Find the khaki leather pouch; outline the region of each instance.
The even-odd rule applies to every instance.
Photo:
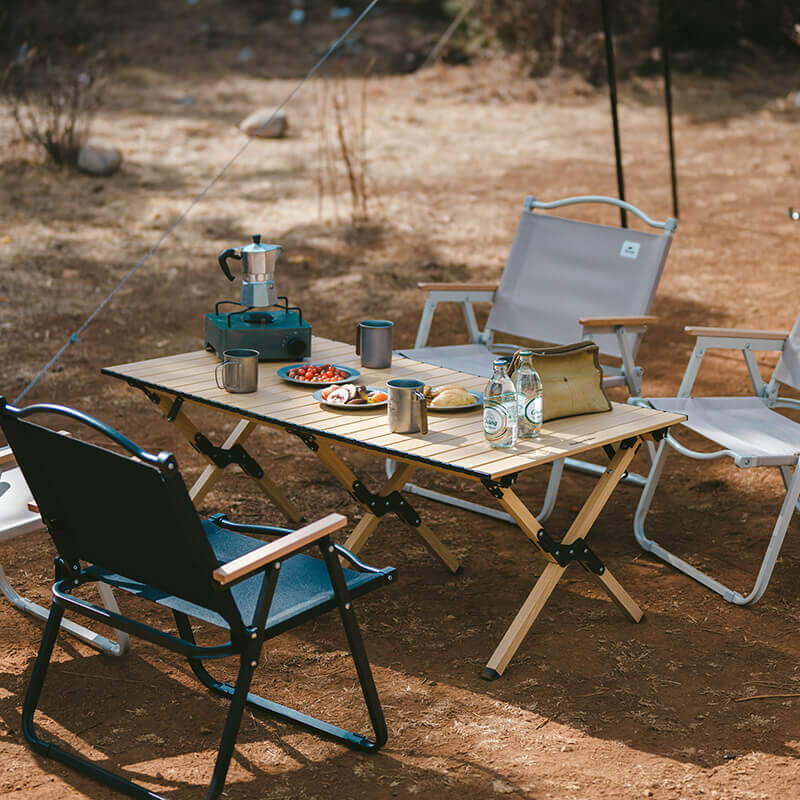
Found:
[[[543,383],[543,421],[578,415],[610,411],[611,406],[602,384],[602,372],[599,362],[599,349],[596,343],[585,341],[567,345],[542,348],[530,348],[533,353],[533,364]],[[512,379],[519,362],[519,351],[513,355],[509,370]]]

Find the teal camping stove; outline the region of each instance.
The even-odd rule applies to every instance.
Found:
[[[275,265],[281,250],[280,245],[262,244],[260,235],[254,235],[252,243],[240,248],[228,248],[219,255],[218,260],[224,275],[233,282],[234,278],[228,264],[228,259],[241,260],[243,269],[241,301],[221,301],[216,304],[214,312],[205,315],[205,348],[215,351],[220,359],[226,349],[247,348],[257,350],[261,361],[297,361],[311,354],[311,325],[304,320],[300,307],[289,306],[287,298],[277,296],[274,280]],[[238,305],[238,310],[227,312],[219,311],[222,305]]]

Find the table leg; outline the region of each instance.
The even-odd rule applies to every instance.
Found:
[[[207,494],[222,476],[223,470],[215,465],[211,459],[206,457],[209,463],[191,488],[189,494],[195,505],[200,505]],[[229,448],[238,443],[243,444],[254,428],[255,424],[246,420],[240,420],[223,444],[222,448]]]
[[[195,506],[199,506],[209,491],[221,476],[223,468],[218,466],[210,455],[199,450],[197,440],[200,431],[181,408],[175,414],[171,412],[173,398],[159,393],[159,406],[168,418],[184,436],[195,450],[198,450],[209,463],[188,493]],[[261,475],[250,475],[264,495],[282,511],[290,521],[298,523],[304,520],[302,513],[277,484],[268,477],[263,470]],[[241,419],[218,450],[229,451],[238,445],[240,448],[257,426],[256,422]]]
[[[376,515],[370,507],[354,490],[356,484],[360,483],[357,477],[334,451],[328,443],[321,439],[314,439],[312,449],[315,454],[350,494],[362,505],[366,512],[344,545],[357,554],[377,526],[385,510]],[[436,557],[440,559],[451,572],[456,573],[462,568],[458,559],[432,530],[416,516],[413,522],[398,511],[398,517],[418,533],[427,549]],[[403,463],[372,498],[383,499],[393,495],[402,499],[397,487],[403,486],[415,469],[414,465]]]
[[[557,562],[554,556],[544,548],[539,537],[542,527],[520,499],[510,488],[496,487],[495,492],[499,503],[515,520],[528,538],[542,550],[549,561],[482,672],[481,677],[488,680],[499,678],[503,673],[549,598],[566,569],[566,565]],[[605,473],[601,476],[560,544],[569,545],[586,536],[634,457],[637,447],[632,446],[617,451]],[[615,603],[631,621],[638,622],[643,618],[643,612],[604,565],[600,564],[598,572],[589,570]],[[576,555],[575,559],[582,563]]]
[[[362,518],[356,526],[345,543],[346,548],[357,555],[361,550],[376,528],[380,520],[375,514],[368,512]],[[405,484],[415,470],[416,466],[406,463],[400,466],[391,477],[378,489],[377,494],[381,496],[386,496],[391,492],[397,490]]]

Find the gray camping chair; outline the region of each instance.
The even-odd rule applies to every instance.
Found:
[[[398,353],[423,362],[488,377],[496,354],[511,354],[519,346],[497,343],[494,334],[506,334],[538,342],[565,344],[588,338],[596,342],[600,348],[605,387],[624,386],[632,397],[640,396],[642,369],[634,361],[646,324],[656,319],[649,314],[678,221],[656,222],[627,202],[604,196],[580,196],[547,203],[528,196],[506,266],[499,284],[419,284],[428,291],[414,347]],[[586,203],[599,203],[627,209],[660,234],[604,225],[535,212]],[[464,345],[429,347],[427,342],[436,305],[447,302],[461,303],[470,343]],[[545,521],[554,506],[564,466],[600,476],[607,467],[573,459],[554,461],[539,521]],[[407,483],[405,490],[512,522],[505,513]],[[474,302],[492,302],[486,328],[480,331],[473,307]],[[643,487],[645,478],[631,474],[625,481]],[[616,359],[618,364],[605,363],[607,358]]]
[[[768,584],[800,493],[800,425],[773,410],[780,407],[800,409],[800,401],[778,395],[782,383],[800,390],[800,317],[790,333],[782,332],[690,327],[686,328],[687,333],[696,337],[696,343],[677,396],[673,398],[641,398],[629,401],[688,415],[684,425],[723,449],[710,452],[699,452],[685,447],[670,434],[660,443],[635,514],[634,529],[636,539],[642,547],[724,597],[727,601],[740,605],[754,604],[763,594]],[[749,594],[743,595],[715,580],[645,536],[645,522],[670,449],[690,458],[705,460],[729,457],[738,468],[775,467],[780,470],[786,492],[753,588]],[[691,392],[704,355],[710,348],[742,351],[754,392],[752,396],[692,398]],[[762,379],[753,351],[783,351],[769,383]]]
[[[4,541],[45,528],[41,516],[35,508],[34,499],[10,447],[0,448],[0,541]],[[124,655],[129,648],[129,635],[122,631],[116,631],[117,641],[112,640],[82,625],[63,619],[62,628],[103,652],[117,656]],[[0,564],[0,589],[13,606],[19,610],[46,621],[49,613],[47,609],[18,593],[10,583]],[[98,582],[97,587],[103,603],[107,609],[118,613],[118,608],[111,588],[106,583]]]

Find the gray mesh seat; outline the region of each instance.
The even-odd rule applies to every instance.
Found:
[[[324,560],[300,553],[285,560],[279,573],[276,588],[264,628],[265,638],[268,639],[336,607],[336,596]],[[86,571],[98,580],[167,608],[225,629],[230,629],[229,623],[218,612],[92,564]],[[263,541],[231,531],[217,525],[213,517],[202,523],[215,558],[222,564],[254,551],[263,546]],[[232,599],[245,627],[255,626],[262,580],[260,575],[255,575],[231,587]],[[390,568],[365,573],[343,567],[342,571],[350,597],[356,598],[385,583],[394,570]]]
[[[745,467],[768,466],[794,466],[800,454],[800,425],[766,406],[763,400],[757,397],[704,397],[700,398],[646,398],[649,404],[661,410],[685,414],[689,417],[683,425],[727,450],[738,465]]]
[[[791,332],[688,327],[686,332],[696,337],[696,343],[677,396],[672,398],[645,398],[636,400],[661,410],[683,413],[689,417],[683,425],[702,436],[720,450],[694,450],[684,445],[671,433],[660,443],[635,514],[634,531],[637,540],[642,547],[719,594],[732,603],[746,605],[756,602],[766,590],[800,495],[800,424],[775,410],[781,408],[800,409],[800,401],[779,395],[782,383],[800,389],[800,317]],[[695,567],[646,535],[645,523],[670,450],[697,460],[728,458],[739,468],[774,467],[780,471],[786,491],[753,587],[746,595],[734,590]],[[704,356],[709,349],[741,350],[754,390],[750,396],[692,397],[691,393]],[[769,382],[762,379],[754,352],[774,349],[782,353]]]

